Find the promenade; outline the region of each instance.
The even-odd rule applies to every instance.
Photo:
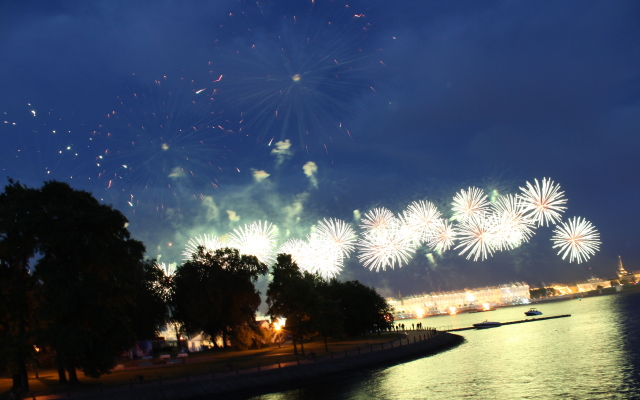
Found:
[[[404,338],[373,345],[364,344],[357,348],[316,357],[311,354],[298,360],[243,369],[234,369],[231,365],[228,371],[168,380],[156,379],[152,381],[142,379],[138,382],[120,386],[106,387],[99,390],[69,392],[44,396],[28,396],[27,399],[47,400],[62,399],[122,399],[139,400],[164,399],[168,400],[213,398],[218,395],[225,395],[225,398],[239,398],[303,386],[308,382],[318,383],[323,380],[330,381],[334,375],[358,369],[389,365],[408,361],[446,350],[463,342],[463,337],[451,333],[422,330],[408,331]]]

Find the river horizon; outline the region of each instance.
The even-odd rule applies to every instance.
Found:
[[[465,338],[465,342],[454,348],[431,356],[392,366],[355,371],[337,376],[334,380],[291,390],[249,397],[250,400],[337,399],[450,399],[454,398],[497,399],[553,398],[574,399],[617,399],[640,398],[640,338],[636,333],[640,327],[640,322],[635,314],[640,306],[640,291],[615,294],[500,308],[493,311],[427,317],[420,319],[408,319],[397,321],[407,326],[420,322],[426,327],[435,327],[443,330],[468,327],[484,320],[506,322],[527,319],[523,312],[534,306],[543,313],[542,317],[571,314],[571,317],[508,325],[489,329],[454,332]]]

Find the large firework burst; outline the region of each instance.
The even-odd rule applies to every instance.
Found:
[[[599,239],[599,233],[592,224],[592,223],[581,217],[575,217],[565,222],[560,223],[554,230],[554,235],[551,240],[554,243],[553,248],[559,248],[558,255],[562,254],[563,261],[569,255],[569,262],[575,261],[579,263],[587,260],[598,251],[601,243]]]
[[[252,255],[257,257],[259,261],[266,264],[270,264],[274,259],[273,251],[277,240],[278,232],[277,227],[266,221],[255,221],[250,224],[246,224],[241,228],[234,229],[230,236],[230,247],[237,248],[241,254]]]
[[[468,252],[466,259],[473,259],[474,261],[483,260],[493,255],[495,239],[489,219],[482,215],[463,220],[459,225],[456,233],[460,243],[454,249],[462,248],[459,254],[463,255]]]
[[[224,245],[221,240],[217,237],[213,235],[208,234],[204,234],[190,239],[186,244],[185,249],[182,253],[184,260],[191,260],[198,252],[198,248],[201,247],[203,248],[205,253],[212,255],[219,249],[223,247]]]
[[[533,234],[534,221],[523,213],[523,209],[518,197],[513,195],[505,195],[498,198],[495,203],[492,203],[492,213],[487,216],[490,225],[491,237],[493,241],[492,246],[497,250],[513,249],[528,241]]]
[[[469,187],[467,191],[463,189],[454,196],[452,204],[453,217],[461,221],[465,221],[473,217],[479,216],[489,212],[490,204],[483,190],[475,187]]]
[[[549,178],[543,178],[541,184],[534,178],[534,184],[526,182],[526,188],[520,187],[522,192],[519,196],[522,200],[523,211],[528,214],[537,221],[537,226],[555,224],[561,220],[561,215],[567,208],[563,205],[568,202],[564,197],[564,192],[560,190],[560,185],[555,183]]]
[[[422,243],[427,243],[435,237],[440,219],[441,213],[433,203],[429,201],[425,201],[421,200],[412,202],[403,213],[406,224],[414,233],[415,240]]]

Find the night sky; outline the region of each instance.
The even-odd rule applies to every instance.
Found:
[[[581,216],[593,223],[600,233],[601,250],[584,264],[564,262],[552,247],[553,227],[539,227],[530,242],[482,261],[469,261],[454,249],[439,255],[421,247],[406,266],[375,273],[363,267],[353,253],[339,279],[357,279],[389,295],[451,290],[520,281],[535,285],[613,276],[620,255],[627,270],[640,270],[638,199],[640,195],[640,4],[634,1],[482,1],[268,1],[33,1],[3,0],[0,5],[0,163],[3,185],[8,177],[35,188],[47,180],[63,180],[120,210],[129,218],[132,235],[146,244],[148,256],[164,262],[181,262],[185,243],[201,233],[221,236],[253,220],[267,220],[279,227],[280,239],[303,238],[320,218],[340,218],[358,227],[356,216],[378,206],[399,213],[414,200],[431,200],[449,218],[452,198],[461,189],[476,186],[493,195],[514,194],[528,181],[549,177],[560,184],[568,201],[565,217]]]

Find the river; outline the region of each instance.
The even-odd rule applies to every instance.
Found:
[[[488,312],[429,317],[419,320],[401,320],[406,326],[421,321],[425,327],[453,328],[466,327],[485,320],[505,322],[525,319],[524,312],[533,305],[546,316],[571,314],[571,317],[502,326],[497,328],[456,332],[465,338],[465,342],[456,348],[431,356],[394,366],[353,372],[337,378],[329,384],[325,382],[298,389],[252,397],[251,400],[406,399],[618,399],[640,398],[640,292],[628,292],[618,294],[503,308]]]

